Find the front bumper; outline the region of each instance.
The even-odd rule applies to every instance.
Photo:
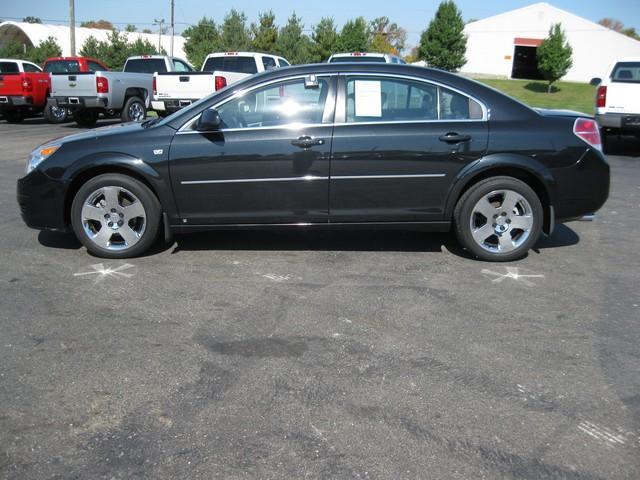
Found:
[[[17,107],[27,107],[29,108],[34,106],[33,101],[33,97],[29,96],[0,96],[0,110],[9,109],[14,109]]]
[[[55,96],[50,99],[50,102],[57,106],[66,108],[72,110],[95,109],[107,109],[108,102],[108,98],[93,97],[89,96],[69,97]]]
[[[640,132],[640,113],[633,114],[604,113],[606,114],[596,114],[595,117],[601,128],[608,128],[622,131],[623,132]]]
[[[17,199],[20,209],[21,216],[26,225],[32,228],[39,229],[66,230],[68,226],[66,221],[65,208],[65,196],[68,185],[66,181],[53,180],[37,169],[36,169],[17,181]]]

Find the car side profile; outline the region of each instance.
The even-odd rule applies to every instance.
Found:
[[[491,261],[508,261],[523,257],[543,233],[552,233],[554,224],[592,214],[604,204],[609,193],[609,167],[602,154],[596,121],[571,112],[533,110],[491,88],[461,76],[422,67],[376,63],[338,63],[301,66],[272,70],[249,77],[164,118],[91,130],[47,143],[32,151],[25,176],[18,180],[18,200],[25,223],[36,229],[72,230],[91,253],[105,258],[125,258],[143,254],[162,236],[201,230],[247,228],[419,228],[429,231],[455,231],[460,242],[474,257]]]

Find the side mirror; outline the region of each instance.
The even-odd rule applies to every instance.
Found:
[[[214,109],[208,109],[203,111],[197,123],[196,128],[197,131],[205,132],[210,131],[215,131],[219,130],[222,123],[222,120],[220,116],[218,111]]]
[[[602,79],[597,77],[596,78],[592,78],[589,83],[593,86],[598,86],[601,82],[602,84]]]

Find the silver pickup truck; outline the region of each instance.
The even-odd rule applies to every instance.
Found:
[[[82,126],[93,127],[101,112],[109,116],[120,115],[123,122],[144,120],[151,99],[153,75],[146,73],[130,73],[105,71],[82,73],[51,73],[51,101],[56,105],[70,110],[76,123]]]

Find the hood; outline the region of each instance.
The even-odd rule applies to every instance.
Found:
[[[141,123],[133,122],[129,122],[129,123],[109,125],[81,132],[55,138],[48,141],[44,144],[66,143],[83,140],[100,139],[98,138],[125,133],[130,133],[144,129]]]

